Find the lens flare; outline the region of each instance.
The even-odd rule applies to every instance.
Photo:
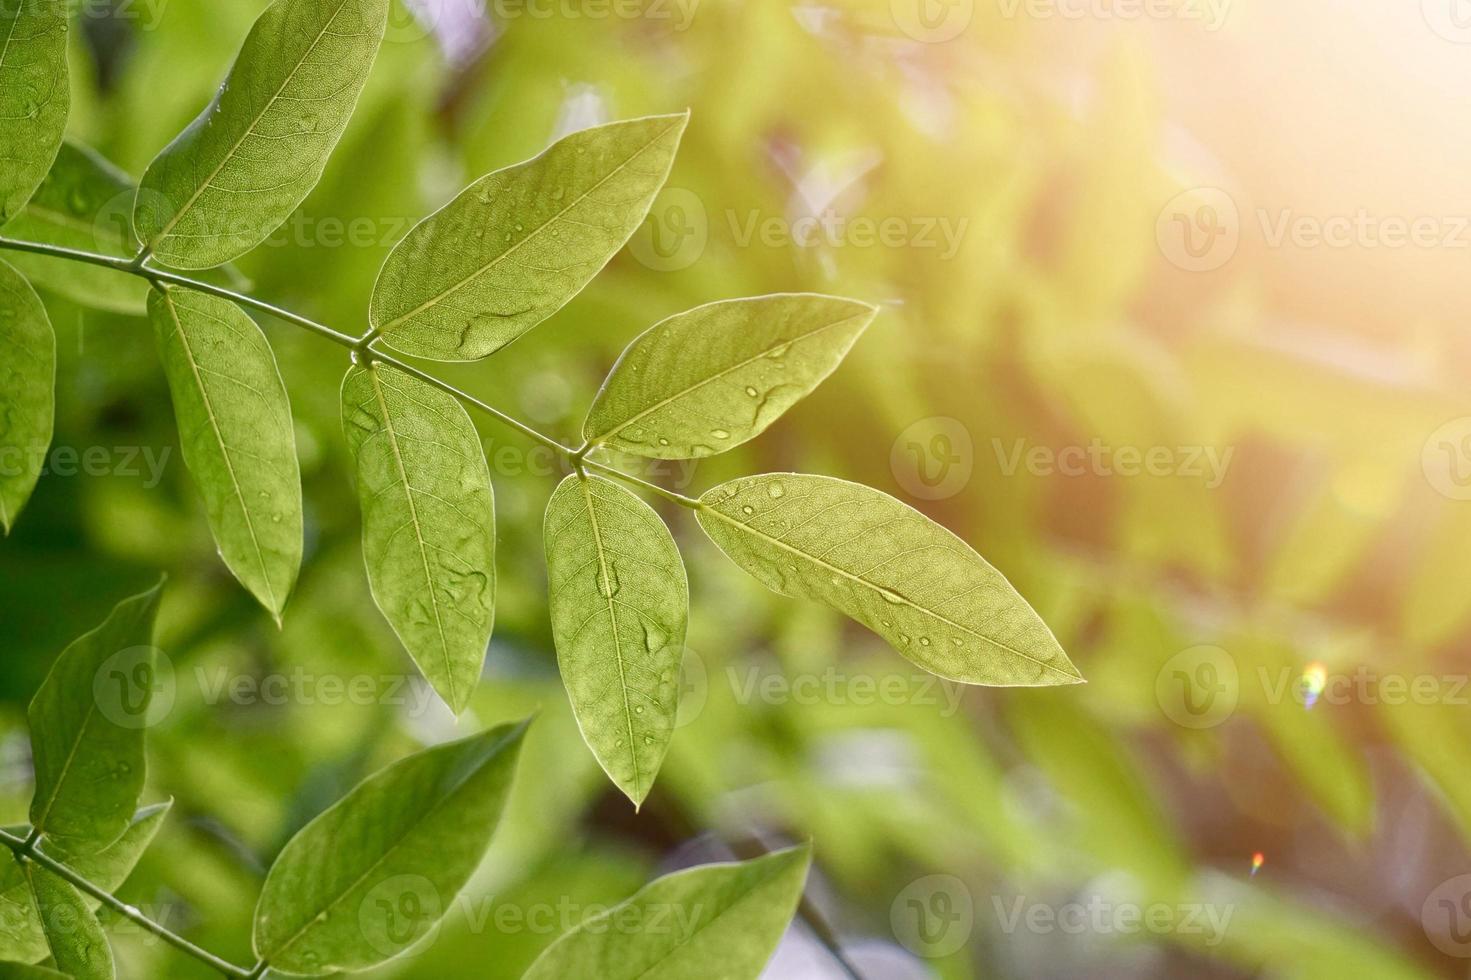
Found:
[[[1309,710],[1316,704],[1326,685],[1327,673],[1326,667],[1320,662],[1315,661],[1309,664],[1304,670],[1302,677],[1302,682],[1304,694],[1304,707]]]
[[[1263,852],[1255,852],[1252,857],[1250,875],[1254,877],[1264,864],[1265,859]]]

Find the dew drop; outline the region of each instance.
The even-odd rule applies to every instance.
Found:
[[[749,515],[754,513],[754,508],[749,505],[745,505],[741,508],[743,513]]]
[[[668,641],[668,634],[656,625],[644,623],[644,639],[646,649],[652,653],[663,649]]]
[[[658,440],[659,445],[663,446],[667,446],[670,444],[668,439],[661,436]]]
[[[918,640],[922,646],[931,646],[931,640],[927,637],[922,637]]]
[[[906,634],[900,633],[897,637],[901,645],[908,645],[911,638]]]
[[[781,359],[787,354],[790,344],[781,344],[768,352],[767,357],[773,359]]]
[[[596,582],[599,593],[605,598],[611,598],[617,594],[621,587],[618,578],[616,566],[608,564],[605,569],[599,568],[596,574]]]
[[[723,440],[730,438],[730,433],[726,430],[718,428],[711,430],[711,434],[714,438]]]
[[[951,640],[951,644],[958,648],[963,646],[963,642],[961,639],[952,637]]]
[[[768,485],[768,495],[774,499],[784,496],[784,487],[779,481]]]
[[[901,604],[904,600],[900,595],[893,591],[885,588],[880,588],[879,591],[884,600],[892,604]]]
[[[745,389],[746,394],[750,397],[757,397],[759,394],[758,390],[752,386],[747,386]]]
[[[639,705],[634,708],[636,714],[643,714],[645,709],[642,705]]]

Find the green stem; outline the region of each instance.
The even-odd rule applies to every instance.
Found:
[[[584,459],[589,447],[573,450],[518,419],[419,369],[370,345],[379,337],[379,331],[374,330],[361,337],[354,337],[290,311],[242,293],[146,265],[149,254],[146,250],[130,260],[54,245],[0,237],[0,248],[37,254],[95,265],[143,278],[156,285],[177,286],[219,297],[310,331],[351,351],[356,357],[386,364],[442,391],[544,446],[574,459],[574,463],[586,466],[689,508],[699,509],[699,501],[666,489],[603,463]]]
[[[95,899],[130,921],[152,933],[179,950],[197,959],[226,976],[243,980],[259,977],[262,964],[258,964],[256,970],[249,970],[232,964],[197,946],[144,915],[140,911],[116,898],[110,893],[36,848],[35,843],[37,835],[33,832],[26,840],[0,829],[0,843],[10,848],[18,860],[31,861]]]

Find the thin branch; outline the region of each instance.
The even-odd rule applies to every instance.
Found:
[[[18,860],[31,861],[51,873],[59,877],[135,924],[147,930],[181,951],[199,960],[228,977],[250,980],[261,975],[259,963],[255,969],[246,969],[230,963],[199,947],[144,915],[137,909],[119,900],[109,892],[80,875],[63,863],[52,858],[36,848],[34,833],[26,840],[0,829],[0,843],[10,848]]]

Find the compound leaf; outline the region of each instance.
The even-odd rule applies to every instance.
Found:
[[[299,571],[303,547],[301,486],[289,399],[270,346],[254,321],[233,303],[199,292],[172,288],[150,292],[148,307],[177,418],[183,456],[205,502],[209,524],[222,557],[233,574],[278,621]]]
[[[474,425],[457,399],[394,368],[377,364],[349,369],[341,394],[344,433],[356,464],[358,491],[363,513],[363,551],[373,598],[426,678],[457,714],[465,708],[480,675],[495,617],[494,500],[488,467]]]
[[[839,479],[801,474],[765,474],[724,483],[702,495],[698,521],[713,541],[736,563],[777,593],[815,600],[843,612],[877,633],[902,654],[931,673],[959,682],[998,686],[1037,686],[1078,683],[1083,680],[1047,627],[1009,582],[961,539],[912,508],[877,490]]]
[[[802,845],[745,862],[704,865],[656,879],[620,905],[587,920],[549,946],[526,973],[522,980],[556,980],[591,977],[607,980],[752,980],[761,974],[791,920],[802,893],[810,860],[810,846]]]
[[[570,134],[533,159],[490,174],[473,183],[447,205],[415,226],[387,257],[374,289],[370,313],[371,323],[392,347],[409,354],[444,360],[474,360],[505,346],[562,307],[592,279],[637,229],[666,178],[689,115],[682,113],[610,123]]]
[[[39,911],[47,946],[58,968],[66,975],[79,980],[111,980],[115,975],[112,953],[99,922],[83,900],[81,893],[70,883],[41,868],[31,861],[23,867]]]
[[[30,808],[30,823],[67,853],[74,856],[97,853],[117,841],[130,827],[147,771],[144,744],[149,702],[153,693],[155,652],[150,644],[162,583],[147,591],[118,603],[102,624],[71,643],[58,658],[28,709],[36,787]],[[120,698],[113,693],[120,682],[129,688]]]
[[[665,319],[635,339],[621,355],[599,393],[584,424],[584,436],[590,443],[607,445],[637,455],[662,459],[685,459],[713,455],[754,438],[832,373],[876,313],[876,308],[857,301],[814,294],[779,294],[711,303]]]
[[[607,774],[637,806],[643,802],[664,759],[673,732],[679,693],[679,674],[688,615],[688,587],[683,563],[670,533],[656,512],[631,492],[602,478],[568,476],[553,493],[546,511],[544,536],[549,580],[551,622],[561,673],[583,737]]]
[[[6,263],[0,261],[0,525],[7,535],[38,481],[52,437],[54,423],[56,347],[55,335],[41,300],[23,276]]]
[[[136,232],[161,262],[179,269],[201,269],[220,265],[254,248],[285,222],[315,186],[350,117],[369,74],[385,29],[389,0],[276,0],[254,24],[231,70],[210,105],[154,159],[143,176],[134,214]]]
[[[409,756],[369,777],[289,840],[269,872],[255,913],[254,945],[257,955],[281,972],[312,975],[365,969],[403,952],[424,936],[448,909],[482,859],[504,807],[527,722],[497,728]]]
[[[0,165],[0,226],[18,213],[45,176],[61,144],[70,105],[67,53],[69,13],[67,0],[0,0]]]

